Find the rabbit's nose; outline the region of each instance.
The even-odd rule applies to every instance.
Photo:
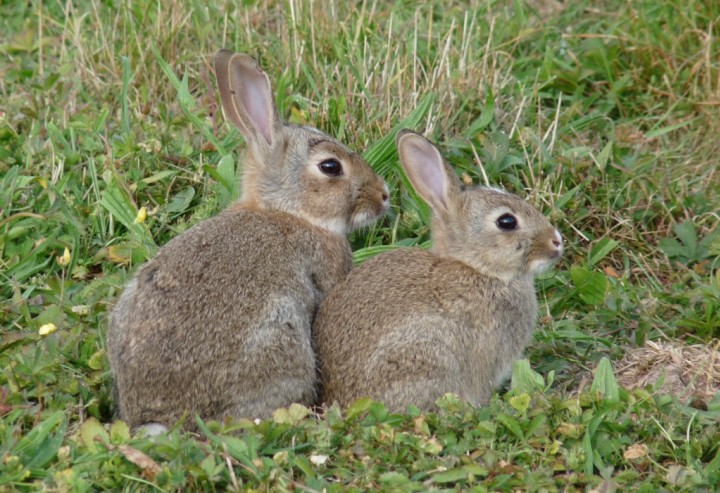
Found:
[[[560,231],[554,230],[555,236],[551,241],[552,244],[556,249],[561,250],[563,246],[563,242],[562,237],[559,232]]]
[[[382,200],[385,205],[388,202],[389,198],[389,190],[387,186],[387,184],[383,183],[383,189],[381,193]]]

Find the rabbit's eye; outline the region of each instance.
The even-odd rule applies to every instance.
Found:
[[[517,220],[512,214],[507,213],[500,216],[496,221],[497,226],[502,230],[509,231],[516,229],[518,225]]]
[[[342,165],[338,160],[334,159],[327,159],[319,163],[319,168],[321,172],[328,176],[335,177],[340,176],[343,172]]]

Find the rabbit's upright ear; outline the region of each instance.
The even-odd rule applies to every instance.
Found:
[[[215,54],[215,71],[223,108],[226,115],[243,134],[246,138],[258,142],[263,139],[268,146],[272,146],[275,139],[275,131],[278,121],[274,105],[269,78],[258,66],[254,59],[246,54],[234,53],[228,50],[222,49]]]
[[[409,180],[418,194],[428,203],[435,213],[442,215],[453,210],[460,191],[458,180],[451,168],[446,164],[436,147],[421,135],[408,130],[403,130],[398,133],[396,140],[401,163]]]

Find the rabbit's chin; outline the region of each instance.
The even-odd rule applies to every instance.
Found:
[[[378,217],[378,215],[368,211],[365,211],[353,214],[351,221],[351,230],[360,229],[366,227],[373,223]]]
[[[538,275],[548,270],[556,263],[558,257],[554,258],[540,259],[533,260],[530,264],[530,272],[533,276]]]

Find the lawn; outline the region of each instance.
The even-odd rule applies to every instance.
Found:
[[[720,486],[720,213],[720,2],[709,0],[533,0],[465,2],[318,2],[311,0],[217,2],[154,0],[104,2],[3,1],[0,11],[0,491],[364,491],[716,491]],[[390,185],[392,209],[377,225],[350,236],[357,263],[394,246],[429,242],[429,210],[404,184],[393,144],[398,128],[414,128],[435,142],[465,182],[501,186],[523,196],[549,216],[567,241],[563,260],[537,281],[540,311],[534,339],[509,381],[485,408],[473,408],[449,395],[441,399],[438,413],[391,414],[379,403],[363,399],[346,409],[289,407],[263,422],[200,423],[201,434],[173,432],[153,440],[133,435],[115,415],[105,341],[108,311],[135,270],[171,238],[227,206],[238,196],[243,141],[220,112],[211,56],[221,47],[253,54],[270,76],[280,113],[291,122],[314,124],[361,152]]]

